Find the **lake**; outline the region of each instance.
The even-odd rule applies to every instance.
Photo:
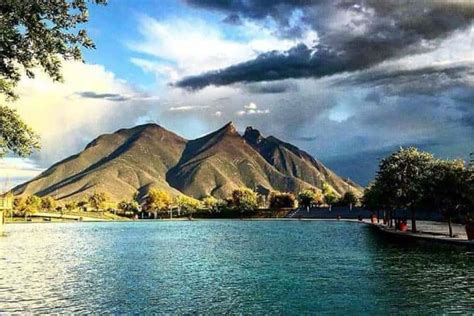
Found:
[[[296,314],[335,313],[361,314],[474,312],[474,260],[466,250],[414,246],[405,248],[388,242],[367,226],[356,223],[331,221],[182,221],[22,224],[6,225],[7,237],[0,237],[0,313],[91,313],[238,314]]]

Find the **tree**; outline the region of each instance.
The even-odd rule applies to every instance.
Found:
[[[464,161],[458,160],[438,160],[432,163],[429,173],[429,176],[424,179],[425,194],[424,199],[427,206],[438,210],[446,217],[449,229],[449,236],[453,238],[452,223],[452,219],[458,215],[463,209],[467,209],[469,204],[468,197],[466,190],[469,186],[469,172],[464,165]]]
[[[138,202],[134,200],[129,201],[125,200],[119,202],[118,207],[124,213],[130,213],[137,214],[140,210],[140,206]]]
[[[271,192],[269,198],[269,202],[270,208],[294,208],[296,203],[296,199],[294,195],[291,193],[278,192],[274,191],[275,192]]]
[[[12,98],[16,96],[13,89],[21,78],[21,72],[24,71],[28,77],[34,78],[33,68],[39,66],[54,80],[58,81],[62,80],[61,71],[61,60],[66,59],[82,60],[80,48],[95,48],[94,44],[88,36],[86,31],[79,26],[88,21],[87,0],[57,0],[53,1],[31,0],[26,1],[20,0],[3,0],[0,7],[0,92]],[[97,4],[105,4],[106,0],[93,0]]]
[[[354,192],[350,191],[347,191],[343,196],[340,201],[344,206],[349,206],[352,210],[352,206],[356,205],[359,201],[358,197],[356,196]]]
[[[240,188],[242,189],[237,189],[232,192],[231,205],[236,209],[240,210],[242,213],[248,211],[253,211],[257,208],[258,204],[258,197],[257,193],[247,188]]]
[[[70,201],[65,204],[65,206],[66,210],[71,211],[77,208],[78,207],[78,203],[74,201]]]
[[[216,211],[220,201],[212,196],[208,196],[203,198],[202,202],[205,208],[209,209],[212,212]]]
[[[16,111],[4,106],[0,106],[0,158],[4,157],[9,151],[21,157],[29,156],[33,151],[39,149],[39,137],[21,120]]]
[[[106,193],[102,192],[94,192],[93,194],[89,195],[88,200],[88,204],[97,211],[98,211],[103,208],[105,203],[108,199]]]
[[[337,197],[334,191],[330,185],[326,182],[323,182],[322,186],[323,200],[329,207],[329,211],[331,211],[332,207],[333,204],[337,201]]]
[[[23,214],[25,217],[29,214],[37,212],[41,207],[41,198],[35,195],[30,195],[32,196],[27,196],[23,201],[25,202],[20,202],[20,209],[19,209]]]
[[[82,200],[77,203],[77,207],[78,207],[84,211],[88,210],[87,209],[88,201],[86,200]]]
[[[322,204],[323,200],[323,196],[322,196],[321,192],[317,191],[313,189],[308,189],[301,191],[298,195],[298,202],[300,206],[305,207],[308,209],[313,206],[317,205]]]
[[[159,210],[161,211],[169,208],[171,205],[173,201],[172,197],[167,191],[155,189],[156,188],[152,188],[148,193],[148,194],[145,200],[145,208],[148,210],[155,210],[153,211]]]
[[[324,196],[324,203],[326,203],[329,207],[329,211],[333,210],[332,209],[332,205],[337,201],[337,197],[334,192],[330,192],[325,195]]]
[[[425,179],[429,173],[430,167],[434,160],[433,155],[429,153],[420,151],[413,147],[408,148],[402,148],[381,161],[377,175],[376,181],[380,182],[385,191],[391,190],[392,199],[394,208],[402,208],[410,211],[412,219],[412,231],[416,233],[416,210],[422,202],[424,190],[423,186]]]
[[[82,60],[80,47],[94,48],[94,45],[84,29],[79,29],[80,25],[88,21],[87,0],[57,0],[53,1],[33,0],[3,0],[0,4],[0,95],[4,94],[10,100],[18,98],[13,90],[21,78],[23,71],[30,78],[34,77],[33,69],[39,66],[55,81],[62,80],[61,71],[61,61],[69,59]],[[0,159],[9,151],[22,157],[30,155],[33,150],[39,149],[39,138],[20,118],[16,112],[4,106],[0,106]],[[107,0],[93,0],[97,4],[105,4]]]
[[[46,197],[41,198],[41,209],[44,210],[55,210],[57,205],[57,203],[55,199],[50,196],[46,196]]]
[[[175,198],[175,202],[178,207],[180,213],[182,210],[188,213],[191,213],[195,211],[200,205],[200,201],[191,197],[184,195],[179,195]]]

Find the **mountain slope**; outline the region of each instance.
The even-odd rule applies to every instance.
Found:
[[[102,191],[108,193],[113,200],[132,197],[137,191],[143,192],[152,186],[170,191],[176,194],[179,193],[169,186],[166,180],[166,172],[177,163],[186,144],[186,140],[163,128],[153,124],[148,124],[129,129],[120,130],[112,134],[100,136],[88,145],[84,151],[56,164],[32,180],[15,188],[13,192],[17,195],[22,194],[52,195],[58,199],[69,199],[78,198],[95,191]]]
[[[340,195],[344,194],[346,191],[351,190],[357,193],[361,191],[362,188],[350,180],[345,181],[310,155],[297,147],[271,136],[264,138],[259,131],[248,126],[243,137],[247,142],[265,158],[265,160],[285,175],[295,177],[315,187],[321,188],[323,181],[327,183]]]
[[[35,178],[13,189],[14,195],[51,195],[57,199],[78,200],[96,191],[107,193],[113,201],[132,198],[137,191],[141,197],[152,187],[165,190],[174,195],[182,193],[198,198],[209,195],[221,198],[228,198],[234,189],[242,187],[252,188],[264,194],[274,190],[292,192],[298,192],[305,188],[321,188],[323,180],[331,185],[337,193],[342,194],[347,190],[359,192],[359,187],[353,183],[344,181],[323,165],[305,152],[292,145],[271,137],[264,138],[257,130],[248,127],[243,137],[238,133],[233,124],[229,123],[220,129],[203,137],[189,141],[155,124],[142,125],[129,129],[122,129],[114,133],[100,136],[92,142],[81,152],[55,164]]]
[[[233,190],[240,187],[249,187],[265,193],[275,190],[296,192],[310,185],[296,178],[282,174],[272,166],[238,134],[233,124],[229,123],[219,130],[196,140],[189,141],[177,166],[171,169],[167,176],[168,182],[174,187],[188,195],[199,197],[210,195],[222,198],[229,197]]]

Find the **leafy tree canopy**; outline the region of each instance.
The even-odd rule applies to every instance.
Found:
[[[247,188],[242,188],[232,191],[232,197],[231,202],[232,206],[242,212],[249,211],[254,211],[258,206],[258,194],[255,192]]]
[[[0,92],[11,98],[16,97],[13,89],[20,79],[22,69],[30,79],[34,77],[33,68],[39,66],[54,80],[58,81],[62,80],[61,71],[61,59],[69,59],[82,60],[80,47],[94,48],[94,44],[88,36],[86,31],[79,26],[88,21],[87,0],[52,0],[48,1],[40,0],[1,0],[0,5]],[[98,4],[106,4],[106,0],[92,0]]]
[[[308,189],[301,191],[298,195],[298,201],[300,206],[306,207],[310,207],[314,205],[317,205],[322,204],[323,200],[323,196],[320,192],[313,189]]]
[[[102,192],[94,192],[93,194],[89,195],[88,200],[89,205],[93,208],[97,210],[98,210],[104,207],[104,203],[108,200],[108,197],[106,193]]]
[[[296,199],[294,195],[292,193],[278,192],[271,192],[270,196],[269,197],[269,203],[271,208],[291,208],[295,207],[296,203]]]
[[[184,195],[178,195],[175,199],[175,201],[176,205],[182,209],[182,210],[190,212],[190,211],[194,211],[198,208],[200,207],[200,201],[191,197]]]
[[[16,112],[16,111],[4,106],[0,106],[0,158],[4,157],[9,151],[21,157],[25,157],[31,154],[34,150],[39,149],[39,137],[24,123]]]
[[[173,199],[171,195],[166,191],[153,188],[148,192],[148,194],[145,201],[145,208],[148,210],[164,210],[170,207],[173,201]]]

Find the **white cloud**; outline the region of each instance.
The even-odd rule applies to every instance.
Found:
[[[253,110],[257,109],[257,105],[254,103],[253,102],[249,103],[250,104],[244,106],[244,108],[248,109],[252,109]]]
[[[169,110],[172,111],[185,111],[200,110],[209,108],[209,106],[178,106],[174,107],[170,107]]]
[[[156,97],[148,95],[136,90],[124,81],[119,79],[111,72],[107,71],[101,65],[90,65],[79,62],[65,61],[62,70],[64,79],[63,83],[54,82],[44,73],[38,71],[35,79],[23,78],[20,82],[16,90],[20,97],[18,101],[11,103],[6,103],[11,107],[17,109],[23,120],[40,135],[42,150],[32,156],[33,162],[42,167],[46,167],[51,164],[83,149],[84,145],[99,135],[105,133],[112,132],[120,128],[134,126],[139,119],[147,116],[152,106],[156,101]],[[5,168],[0,167],[0,171]]]
[[[308,29],[301,38],[285,39],[279,38],[275,35],[274,31],[251,22],[247,22],[240,26],[233,26],[232,32],[234,36],[230,39],[222,28],[222,24],[214,25],[206,21],[198,19],[169,18],[165,20],[157,20],[151,17],[144,15],[139,17],[139,31],[142,36],[139,40],[127,43],[131,50],[139,53],[149,55],[151,59],[137,58],[131,58],[132,63],[140,67],[143,71],[155,73],[160,78],[164,77],[169,80],[174,81],[185,76],[219,69],[254,58],[264,52],[275,50],[284,51],[302,42],[308,45],[314,45],[318,40],[317,33]],[[244,38],[246,40],[237,40],[236,37]]]
[[[254,102],[250,102],[248,105],[244,105],[244,109],[246,110],[241,110],[235,113],[239,116],[249,115],[262,114],[269,114],[271,110],[267,109],[263,110],[258,109],[258,107]]]

